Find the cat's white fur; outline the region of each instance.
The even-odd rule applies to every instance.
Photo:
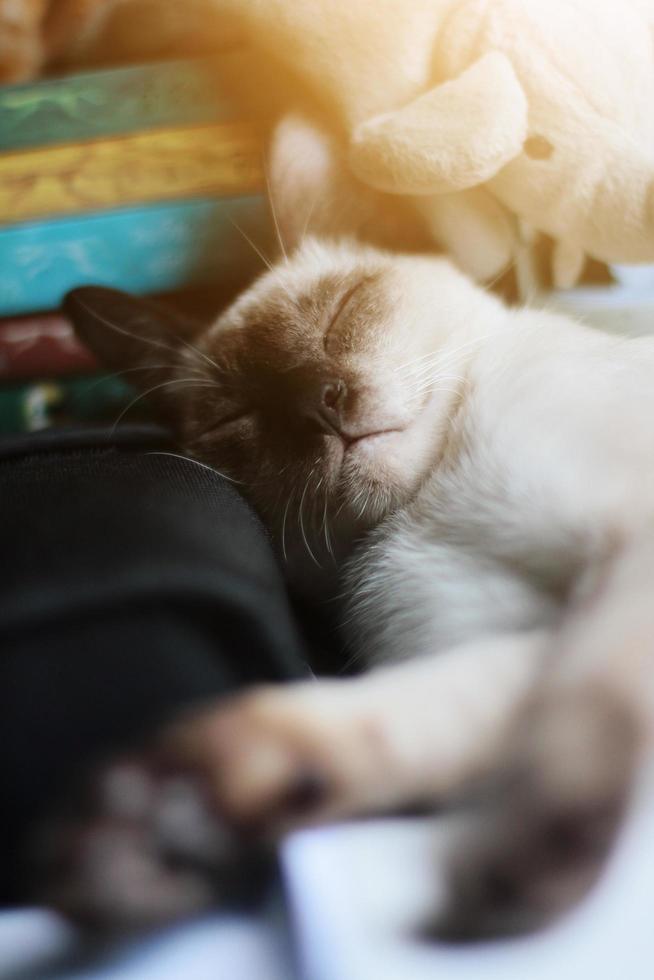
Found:
[[[654,340],[614,338],[544,310],[512,310],[465,280],[445,259],[391,256],[354,245],[309,242],[254,287],[208,332],[205,350],[218,353],[223,331],[246,330],[252,313],[280,292],[296,296],[330,273],[380,273],[375,286],[383,300],[378,331],[357,350],[347,352],[348,369],[376,382],[389,398],[379,402],[379,420],[398,419],[398,429],[362,440],[345,458],[324,465],[345,474],[338,505],[346,512],[361,503],[357,488],[372,477],[393,489],[380,515],[374,491],[369,491],[369,531],[353,550],[346,539],[341,567],[347,636],[359,659],[373,669],[361,677],[252,691],[183,737],[213,773],[222,806],[237,819],[250,820],[274,813],[279,826],[458,795],[477,778],[507,764],[523,774],[518,788],[505,797],[505,818],[487,823],[504,829],[532,800],[533,839],[524,844],[513,877],[531,901],[525,922],[544,918],[588,884],[596,865],[584,853],[569,862],[569,888],[550,900],[551,864],[534,873],[527,856],[545,848],[549,827],[574,812],[587,828],[623,804],[637,750],[649,737],[652,686],[647,661],[654,655],[654,631],[649,596],[654,580]],[[301,770],[320,773],[327,790],[319,808],[301,817],[278,808]],[[320,526],[306,524],[308,555],[296,528],[299,578],[309,574],[314,554],[320,554]],[[494,830],[488,848],[494,864],[512,865]],[[494,906],[476,894],[478,922]],[[466,903],[470,905],[470,869],[466,868]],[[504,925],[515,927],[515,908]]]
[[[614,338],[547,311],[510,308],[466,280],[446,259],[394,254],[353,243],[303,238],[304,216],[293,240],[285,238],[290,255],[262,277],[196,340],[201,354],[186,345],[180,352],[180,378],[217,368],[226,385],[213,393],[159,384],[188,453],[235,479],[266,521],[293,584],[341,592],[344,631],[354,656],[369,670],[357,677],[257,689],[185,720],[168,734],[177,758],[205,771],[222,811],[238,821],[276,828],[411,803],[457,798],[480,778],[507,769],[509,781],[502,795],[486,795],[477,809],[482,818],[456,856],[452,931],[493,932],[545,920],[582,892],[592,879],[618,822],[640,753],[651,744],[654,680],[654,340]],[[339,418],[342,431],[301,429],[321,389],[289,387],[293,371],[321,378],[343,377],[358,399]],[[320,785],[311,810],[287,805],[308,773]],[[291,187],[278,191],[282,203],[307,196],[297,167]],[[142,362],[157,355],[148,344],[134,356]],[[297,215],[281,215],[282,230],[297,226]],[[146,384],[160,380],[152,367]]]

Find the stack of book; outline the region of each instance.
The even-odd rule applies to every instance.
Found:
[[[205,285],[229,293],[229,283],[243,283],[261,267],[259,254],[270,234],[257,129],[220,87],[220,58],[170,62],[91,72],[0,89],[0,432],[31,431],[59,421],[104,421],[118,416],[131,392],[118,378],[99,378],[93,357],[78,343],[68,322],[58,311],[64,292],[78,285],[97,283],[144,294],[163,294]]]

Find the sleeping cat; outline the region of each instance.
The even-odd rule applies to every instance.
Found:
[[[616,826],[650,722],[647,658],[654,626],[649,595],[654,566],[654,445],[648,420],[654,411],[654,342],[616,339],[542,311],[512,310],[471,284],[444,259],[395,255],[355,244],[304,240],[289,259],[263,276],[202,334],[170,351],[174,367],[160,369],[161,347],[175,344],[168,326],[142,301],[92,287],[74,292],[67,303],[82,335],[110,367],[144,367],[142,384],[175,427],[183,452],[234,479],[268,525],[292,584],[314,593],[343,595],[343,628],[354,657],[371,670],[360,677],[257,690],[181,725],[171,738],[176,757],[205,768],[216,788],[220,811],[236,822],[273,822],[276,833],[298,823],[459,797],[480,778],[503,769],[503,793],[487,793],[453,876],[455,906],[447,930],[502,931],[546,920],[588,885]],[[309,772],[318,791],[299,814],[282,805]],[[210,388],[185,384],[188,378],[210,381]]]
[[[397,254],[352,242],[291,235],[298,216],[281,216],[288,253],[191,343],[176,339],[175,323],[146,302],[94,286],[74,291],[66,303],[81,335],[111,369],[129,368],[175,432],[182,452],[234,480],[268,526],[293,588],[340,602],[342,628],[353,658],[366,670],[358,676],[258,689],[181,721],[162,736],[163,751],[178,763],[205,772],[221,816],[277,834],[292,826],[416,804],[475,799],[452,852],[450,901],[435,930],[454,938],[521,930],[548,921],[584,893],[597,875],[628,800],[639,759],[649,744],[652,712],[650,671],[654,626],[650,589],[654,576],[654,391],[654,341],[616,339],[542,310],[512,309],[470,283],[445,258]]]

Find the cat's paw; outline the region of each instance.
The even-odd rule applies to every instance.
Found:
[[[144,928],[197,913],[234,892],[238,879],[252,879],[265,864],[266,842],[289,828],[380,808],[400,783],[389,778],[383,726],[361,709],[361,700],[349,694],[350,684],[325,681],[259,688],[193,712],[166,727],[153,739],[147,751],[101,766],[66,808],[46,816],[31,837],[29,856],[33,885],[30,897],[91,925],[124,929]]]
[[[545,704],[532,720],[529,733],[503,781],[471,817],[469,823],[452,846],[448,870],[448,899],[432,931],[441,939],[460,942],[531,931],[554,921],[586,895],[599,877],[615,839],[629,798],[636,757],[635,731],[626,712],[589,691],[583,697]]]
[[[166,750],[178,763],[200,772],[212,795],[214,807],[237,829],[274,836],[290,828],[378,809],[385,805],[394,780],[389,779],[384,728],[350,696],[347,685],[336,680],[257,688],[173,726],[166,739]]]
[[[149,928],[202,912],[230,891],[234,876],[245,851],[208,804],[201,782],[192,774],[161,767],[161,758],[144,754],[121,759],[100,767],[90,780],[63,806],[46,816],[36,827],[29,842],[26,864],[30,900],[55,908],[87,927],[125,931]]]

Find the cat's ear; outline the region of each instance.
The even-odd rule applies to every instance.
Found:
[[[124,374],[125,380],[145,394],[161,418],[174,429],[179,424],[178,396],[182,392],[176,378],[183,359],[182,354],[190,348],[182,336],[189,333],[189,325],[172,313],[147,300],[116,290],[98,286],[84,286],[67,293],[63,303],[64,311],[72,321],[76,334],[96,356],[102,365],[109,370]]]
[[[103,366],[113,370],[143,367],[155,372],[158,365],[175,366],[181,349],[181,337],[188,329],[181,319],[154,303],[118,290],[99,286],[84,286],[71,291],[64,297],[63,308],[73,324],[76,333],[96,356]]]
[[[336,133],[325,124],[307,116],[294,114],[285,116],[277,125],[270,141],[269,164],[269,194],[282,245],[287,254],[293,251],[307,234],[331,237],[351,236],[384,247],[416,249],[434,247],[415,208],[401,199],[378,191],[361,182],[350,169],[347,158],[347,149]]]
[[[343,165],[334,138],[307,117],[293,114],[284,117],[277,125],[272,135],[269,153],[269,189],[271,208],[277,223],[283,247],[288,253],[297,247],[305,233],[324,233],[329,222],[329,202],[334,196],[336,187],[343,179],[339,172]]]

